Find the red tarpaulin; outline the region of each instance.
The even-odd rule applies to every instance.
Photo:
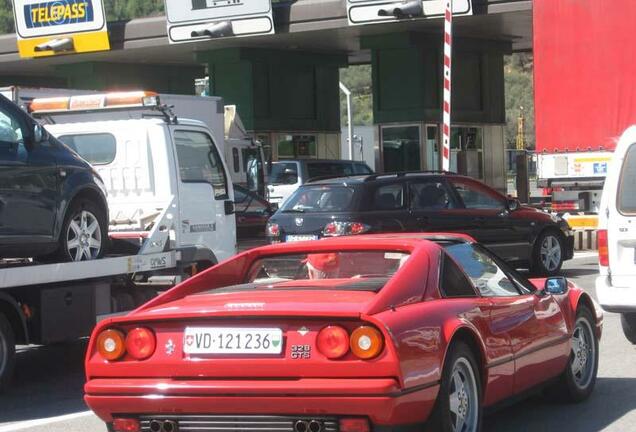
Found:
[[[628,126],[636,123],[636,0],[533,0],[535,108],[537,152],[563,152],[613,150],[617,139]]]

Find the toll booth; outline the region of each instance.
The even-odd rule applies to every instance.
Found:
[[[398,33],[364,38],[361,44],[372,50],[373,110],[376,127],[376,169],[381,172],[421,170],[439,170],[441,166],[441,110],[442,86],[441,81],[442,55],[439,35],[415,33]],[[453,73],[453,114],[451,132],[450,170],[481,180],[499,189],[505,190],[505,169],[504,144],[505,110],[503,56],[511,52],[511,44],[507,42],[457,38],[455,42]]]

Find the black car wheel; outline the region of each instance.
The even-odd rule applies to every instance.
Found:
[[[621,315],[621,322],[623,331],[625,336],[631,343],[636,345],[636,313],[625,313]]]
[[[479,371],[474,354],[467,344],[458,341],[452,345],[449,351],[444,365],[440,387],[435,407],[427,426],[429,431],[454,432],[477,432],[481,431],[482,415],[481,384]]]
[[[63,261],[83,261],[101,258],[105,254],[108,238],[106,214],[100,208],[90,201],[84,200],[79,200],[72,203],[65,217],[64,222],[60,236],[60,246],[58,253]]]
[[[532,257],[531,270],[538,275],[550,276],[557,275],[561,269],[564,259],[564,242],[561,236],[555,232],[551,231],[545,231],[537,238]]]
[[[547,396],[566,402],[579,402],[585,400],[591,393],[595,385],[598,368],[599,344],[594,330],[595,322],[591,311],[586,307],[580,307],[577,313],[575,325],[571,338],[571,348],[570,357],[566,368],[556,383],[547,390]]]
[[[0,392],[6,390],[9,384],[11,376],[12,376],[15,362],[15,337],[11,325],[5,316],[6,315],[0,313]]]

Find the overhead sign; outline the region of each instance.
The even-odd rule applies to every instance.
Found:
[[[274,33],[271,0],[165,0],[169,40],[173,43],[192,42],[223,37],[234,37]]]
[[[407,0],[401,1],[379,0],[347,0],[347,9],[348,21],[350,25],[358,25],[374,23],[396,22],[406,19],[429,18],[442,18],[445,14],[445,0]],[[453,9],[453,16],[472,15],[472,0],[453,0],[452,11]]]
[[[16,29],[20,57],[36,57],[106,50],[110,49],[105,13],[102,0],[52,0],[48,1],[28,0],[13,0]]]

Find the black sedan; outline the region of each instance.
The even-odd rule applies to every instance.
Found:
[[[449,173],[398,173],[326,179],[308,183],[300,187],[268,221],[266,232],[271,242],[284,242],[308,240],[337,236],[376,233],[427,231],[440,232],[461,232],[469,234],[504,259],[516,266],[530,268],[535,274],[554,275],[560,271],[563,261],[573,257],[574,236],[566,221],[536,209],[521,205],[518,200],[508,198],[483,183],[467,177]]]

